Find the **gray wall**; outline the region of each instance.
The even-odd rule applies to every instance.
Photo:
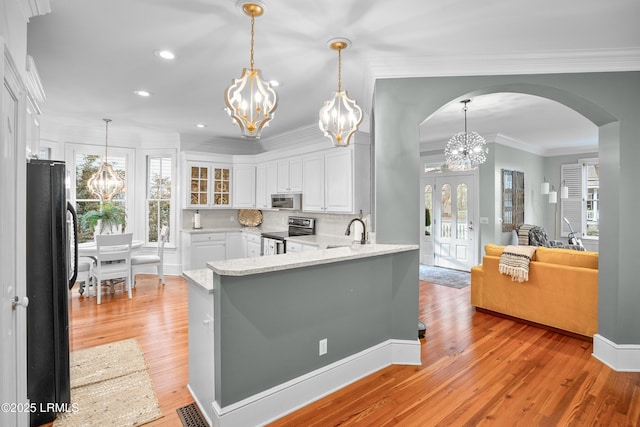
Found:
[[[418,239],[419,210],[417,193],[419,185],[418,152],[419,123],[449,101],[495,92],[510,92],[527,93],[555,100],[575,110],[589,119],[599,128],[599,155],[602,195],[599,281],[599,334],[617,344],[640,344],[640,311],[636,307],[640,297],[640,288],[637,284],[635,264],[640,231],[635,225],[640,207],[636,183],[640,181],[640,168],[637,164],[640,157],[640,103],[640,72],[623,72],[619,73],[596,73],[529,75],[383,79],[376,82],[374,98],[373,131],[375,138],[375,169],[376,230],[378,242],[416,243]],[[480,179],[486,179],[491,172],[481,169]],[[490,216],[491,212],[481,211],[480,216]]]
[[[417,250],[401,253],[269,273],[237,277],[214,275],[214,289],[215,391],[216,401],[223,407],[391,339],[406,340],[417,340],[418,304],[417,277]],[[319,339],[328,339],[328,354],[321,356],[318,351]]]

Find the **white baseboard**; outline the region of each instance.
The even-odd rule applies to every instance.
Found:
[[[370,374],[392,364],[420,365],[420,340],[390,340],[316,370],[260,393],[222,408],[214,401],[212,427],[260,426],[275,420]]]
[[[623,372],[640,372],[640,345],[636,344],[617,344],[598,334],[595,334],[593,342],[593,356],[616,371]]]
[[[195,393],[193,391],[189,384],[187,384],[188,391],[189,391],[191,395],[194,399],[194,403],[195,403],[199,410],[201,415],[205,418],[206,422],[211,426],[212,425],[212,421],[207,414],[207,412],[204,408],[202,404]]]

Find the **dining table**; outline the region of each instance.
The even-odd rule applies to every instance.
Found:
[[[82,257],[86,257],[91,258],[97,262],[97,246],[95,240],[90,241],[77,244],[78,254],[78,258]],[[144,241],[140,240],[133,240],[131,247],[132,252],[138,250],[144,246]],[[79,292],[82,296],[86,286],[85,282],[79,285]],[[114,294],[113,280],[108,280],[111,294]]]
[[[97,248],[95,240],[81,243],[78,244],[78,257],[91,257],[96,259],[97,255]],[[131,245],[132,251],[138,250],[144,246],[144,241],[140,240],[133,240]]]

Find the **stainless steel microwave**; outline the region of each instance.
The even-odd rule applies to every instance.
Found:
[[[271,207],[275,209],[301,210],[301,193],[287,193],[285,194],[271,194]]]

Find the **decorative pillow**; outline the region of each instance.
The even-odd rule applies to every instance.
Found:
[[[599,252],[577,251],[569,249],[539,247],[536,252],[537,261],[553,264],[563,265],[586,268],[598,269],[598,262]]]
[[[529,245],[529,230],[535,225],[527,224],[522,224],[518,229],[518,244],[521,245]]]

